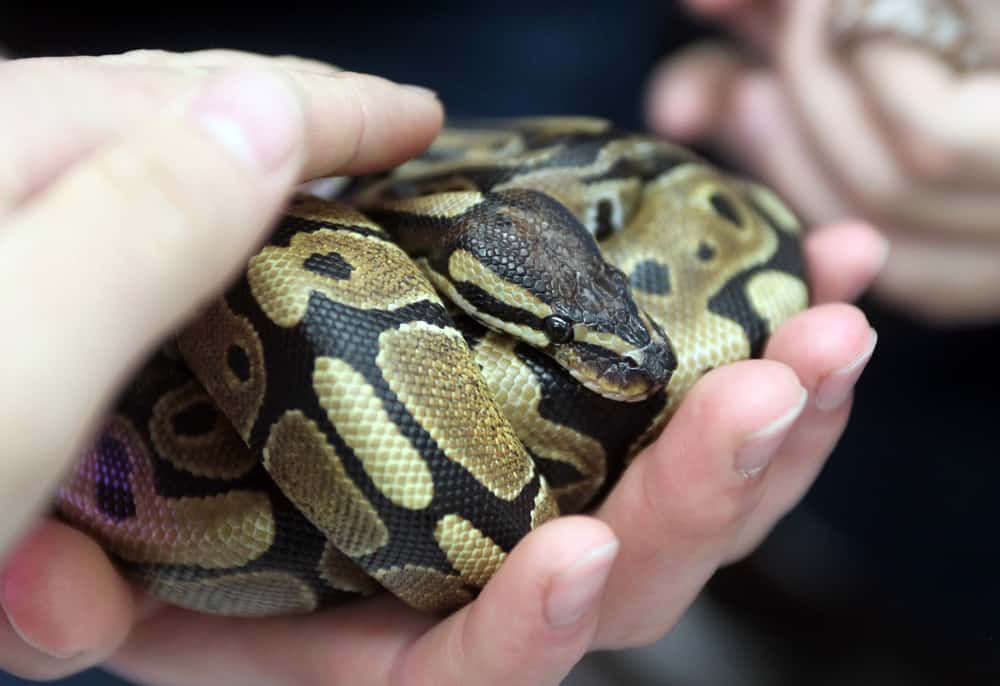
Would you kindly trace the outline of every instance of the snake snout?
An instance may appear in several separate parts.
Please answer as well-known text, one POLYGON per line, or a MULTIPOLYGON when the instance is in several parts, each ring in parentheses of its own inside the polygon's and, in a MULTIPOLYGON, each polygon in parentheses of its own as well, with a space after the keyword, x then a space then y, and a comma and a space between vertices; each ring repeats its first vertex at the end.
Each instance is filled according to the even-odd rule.
POLYGON ((677 367, 677 360, 669 346, 659 341, 651 341, 645 345, 623 354, 623 375, 627 380, 626 386, 632 390, 636 400, 640 400, 658 391, 668 383, 674 371, 677 367))

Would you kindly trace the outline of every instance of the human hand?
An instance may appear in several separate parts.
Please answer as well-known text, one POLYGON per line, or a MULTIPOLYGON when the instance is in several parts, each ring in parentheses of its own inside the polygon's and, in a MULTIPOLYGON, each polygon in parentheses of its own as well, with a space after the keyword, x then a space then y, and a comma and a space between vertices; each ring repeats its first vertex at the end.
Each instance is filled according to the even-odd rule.
MULTIPOLYGON (((699 45, 665 60, 652 76, 647 96, 647 119, 653 130, 680 142, 709 144, 775 189, 813 225, 860 215, 883 229, 892 244, 885 267, 871 289, 874 296, 934 324, 957 324, 997 319, 1000 314, 1000 143, 994 124, 1000 117, 1000 71, 953 71, 937 54, 891 39, 857 40, 846 50, 837 50, 826 28, 831 1, 785 2, 778 0, 686 0, 690 10, 723 23, 739 39, 740 47, 713 43, 699 45)), ((966 2, 982 44, 1000 46, 1000 7, 993 1, 966 2)), ((915 11, 920 2, 902 8, 915 11)))
MULTIPOLYGON (((36 322, 22 301, 25 289, 1 288, 0 316, 21 322, 7 358, 19 366, 4 370, 4 420, 17 458, 4 461, 3 502, 17 502, 11 494, 34 495, 17 510, 9 508, 2 550, 9 550, 0 583, 0 667, 33 678, 54 678, 98 664, 146 683, 451 683, 555 684, 588 649, 641 645, 666 634, 718 567, 747 554, 802 495, 843 431, 851 405, 851 389, 874 346, 874 338, 862 313, 839 302, 863 289, 879 268, 880 236, 862 224, 832 226, 811 233, 806 248, 816 306, 794 318, 772 337, 765 358, 722 367, 708 374, 695 386, 660 439, 635 460, 611 495, 591 516, 563 517, 536 529, 513 552, 476 602, 440 622, 385 596, 303 617, 226 620, 159 604, 131 590, 93 540, 66 525, 47 519, 11 550, 19 531, 10 521, 29 521, 140 354, 224 282, 219 265, 207 265, 206 251, 232 272, 249 252, 295 179, 338 171, 351 174, 416 152, 432 136, 440 112, 417 96, 356 76, 306 74, 308 65, 284 70, 302 96, 305 120, 296 161, 269 181, 244 170, 185 126, 183 118, 158 124, 157 133, 127 137, 125 144, 91 137, 88 156, 47 163, 55 171, 16 197, 0 220, 0 258, 4 277, 19 285, 42 268, 57 265, 49 288, 31 298, 58 314, 64 292, 54 279, 73 279, 86 287, 71 290, 86 313, 36 322), (150 283, 113 282, 129 265, 113 252, 84 251, 83 236, 111 237, 150 283), (358 97, 373 118, 351 164, 345 162, 354 146, 340 138, 358 97), (53 233, 68 225, 64 246, 50 239, 38 243, 55 246, 55 255, 34 253, 25 233, 12 232, 29 225, 34 232, 53 233), (176 273, 128 239, 150 238, 177 257, 176 273), (249 236, 205 236, 200 226, 247 226, 249 236), (89 365, 45 348, 83 342, 89 365), (62 378, 61 396, 15 397, 15 388, 50 388, 62 378), (101 186, 86 185, 94 158, 142 160, 99 164, 101 186), (387 113, 386 99, 415 98, 396 121, 387 113), (219 183, 217 204, 190 192, 219 183), (68 255, 95 253, 97 265, 75 264, 68 255), (14 428, 44 424, 49 430, 22 436, 14 428), (126 234, 120 227, 143 223, 149 234, 126 234), (170 195, 142 184, 159 180, 170 195), (189 179, 169 165, 184 162, 189 179), (58 222, 54 213, 63 206, 69 214, 58 222)), ((136 126, 140 129, 165 100, 190 97, 215 68, 138 67, 137 76, 110 76, 142 102, 117 98, 104 117, 122 117, 120 126, 98 126, 109 137, 136 126)), ((72 73, 79 98, 107 76, 81 84, 82 74, 111 68, 100 63, 40 62, 30 66, 72 73)), ((42 86, 57 75, 34 74, 21 84, 38 88, 37 98, 69 90, 42 86)), ((43 145, 18 160, 45 160, 43 145)), ((71 143, 88 132, 84 126, 66 132, 71 143)), ((26 131, 24 121, 9 122, 4 131, 26 131)))

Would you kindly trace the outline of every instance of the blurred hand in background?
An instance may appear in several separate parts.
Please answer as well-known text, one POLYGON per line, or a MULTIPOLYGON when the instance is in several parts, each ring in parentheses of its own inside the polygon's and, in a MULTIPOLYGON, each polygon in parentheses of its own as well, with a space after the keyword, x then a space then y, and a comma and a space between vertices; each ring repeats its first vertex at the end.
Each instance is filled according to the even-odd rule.
POLYGON ((703 18, 719 22, 732 33, 733 43, 701 43, 667 58, 651 77, 646 103, 647 122, 654 130, 681 143, 707 145, 777 189, 812 225, 861 216, 888 234, 887 262, 871 291, 881 300, 933 325, 957 325, 996 320, 1000 314, 1000 133, 1000 2, 973 0, 961 3, 938 0, 685 0, 688 8, 703 18), (899 19, 922 39, 908 40, 877 33, 878 22, 899 19), (831 27, 836 17, 874 30, 843 41, 831 27), (957 55, 975 55, 978 63, 965 70, 955 64, 957 55), (961 17, 967 20, 962 31, 950 32, 961 17), (931 48, 932 38, 945 43, 943 50, 931 48))

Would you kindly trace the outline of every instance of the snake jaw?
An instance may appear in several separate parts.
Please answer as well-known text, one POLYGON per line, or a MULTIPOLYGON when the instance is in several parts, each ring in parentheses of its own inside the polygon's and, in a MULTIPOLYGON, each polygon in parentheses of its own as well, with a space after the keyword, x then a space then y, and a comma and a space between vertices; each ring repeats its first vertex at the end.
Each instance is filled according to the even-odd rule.
POLYGON ((546 352, 581 384, 593 392, 606 398, 621 402, 641 402, 653 396, 667 385, 677 367, 677 360, 668 340, 654 340, 620 355, 590 344, 572 343, 552 347, 546 352))
POLYGON ((666 386, 677 367, 677 360, 668 344, 652 341, 645 346, 625 354, 623 363, 627 368, 629 374, 640 377, 639 383, 625 383, 629 387, 641 387, 645 385, 649 390, 637 399, 641 400, 656 392, 666 386))

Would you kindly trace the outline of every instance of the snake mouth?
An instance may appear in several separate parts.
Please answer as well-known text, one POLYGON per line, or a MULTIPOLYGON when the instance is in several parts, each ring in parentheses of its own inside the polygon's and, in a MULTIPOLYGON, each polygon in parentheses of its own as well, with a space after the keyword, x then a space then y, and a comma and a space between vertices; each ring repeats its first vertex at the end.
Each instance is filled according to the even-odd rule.
POLYGON ((622 402, 642 402, 666 387, 677 367, 677 360, 669 344, 654 341, 621 355, 614 355, 603 349, 594 349, 590 346, 575 346, 571 354, 558 355, 557 359, 572 375, 576 380, 591 391, 609 399, 622 402), (572 363, 567 364, 567 357, 573 357, 572 363))
POLYGON ((639 349, 624 354, 622 364, 626 369, 624 375, 627 388, 635 389, 632 395, 638 395, 640 399, 650 396, 666 386, 677 367, 677 360, 669 346, 663 343, 653 341, 639 349))
POLYGON ((647 399, 665 387, 668 383, 677 366, 677 361, 671 350, 667 345, 657 342, 652 342, 642 347, 624 354, 620 361, 606 371, 605 375, 611 376, 620 390, 616 399, 626 402, 637 402, 647 399))

